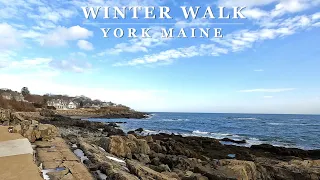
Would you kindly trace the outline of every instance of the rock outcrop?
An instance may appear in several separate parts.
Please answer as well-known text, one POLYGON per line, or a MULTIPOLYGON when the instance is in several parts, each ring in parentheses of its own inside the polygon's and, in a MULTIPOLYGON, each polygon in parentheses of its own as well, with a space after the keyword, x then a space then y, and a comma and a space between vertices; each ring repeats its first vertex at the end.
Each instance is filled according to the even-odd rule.
POLYGON ((139 155, 140 154, 146 155, 150 153, 150 148, 146 140, 144 139, 138 139, 134 136, 132 135, 128 135, 128 137, 122 136, 117 136, 105 137, 100 139, 100 146, 106 150, 106 151, 115 155, 119 157, 132 158, 132 155, 135 154, 139 155))
POLYGON ((48 124, 42 124, 37 121, 31 121, 25 120, 20 123, 22 124, 15 125, 13 128, 13 132, 15 133, 19 133, 25 137, 31 142, 35 142, 37 140, 42 140, 46 141, 54 138, 59 135, 59 131, 58 130, 55 126, 48 124))

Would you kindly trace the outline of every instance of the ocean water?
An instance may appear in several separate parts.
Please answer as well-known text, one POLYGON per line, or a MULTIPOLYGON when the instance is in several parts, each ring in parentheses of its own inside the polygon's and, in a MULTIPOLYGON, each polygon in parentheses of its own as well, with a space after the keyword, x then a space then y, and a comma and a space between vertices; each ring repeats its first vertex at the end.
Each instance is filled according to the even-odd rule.
POLYGON ((283 115, 249 114, 239 114, 187 113, 153 113, 152 116, 146 119, 91 119, 91 121, 110 122, 127 122, 124 124, 119 124, 124 131, 134 130, 138 128, 144 128, 143 134, 153 134, 161 132, 166 133, 173 133, 185 136, 202 136, 215 138, 217 139, 228 138, 236 140, 246 140, 247 143, 243 146, 249 146, 256 144, 268 143, 276 146, 293 147, 305 149, 320 149, 320 115, 283 115))

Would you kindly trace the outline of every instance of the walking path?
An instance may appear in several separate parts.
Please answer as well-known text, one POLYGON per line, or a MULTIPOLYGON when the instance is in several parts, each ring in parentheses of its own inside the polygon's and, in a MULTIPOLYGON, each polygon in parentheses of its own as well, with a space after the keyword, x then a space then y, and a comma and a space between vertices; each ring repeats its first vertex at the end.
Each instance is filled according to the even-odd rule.
POLYGON ((25 138, 19 134, 15 133, 8 133, 8 127, 4 126, 0 126, 0 180, 20 180, 25 179, 40 180, 44 179, 40 176, 40 172, 33 159, 33 150, 31 145, 29 141, 25 138))

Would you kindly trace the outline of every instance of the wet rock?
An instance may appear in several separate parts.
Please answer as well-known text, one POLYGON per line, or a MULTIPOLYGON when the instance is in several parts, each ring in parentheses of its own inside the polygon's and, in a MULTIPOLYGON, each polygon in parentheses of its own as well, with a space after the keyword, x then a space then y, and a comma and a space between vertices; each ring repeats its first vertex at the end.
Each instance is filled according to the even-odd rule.
POLYGON ((132 135, 136 134, 135 131, 128 131, 127 135, 128 134, 134 134, 132 135))
POLYGON ((139 128, 134 131, 137 132, 141 133, 145 130, 143 128, 139 128))
POLYGON ((246 142, 246 140, 235 140, 228 138, 224 138, 219 141, 221 141, 234 143, 239 144, 245 144, 246 142))

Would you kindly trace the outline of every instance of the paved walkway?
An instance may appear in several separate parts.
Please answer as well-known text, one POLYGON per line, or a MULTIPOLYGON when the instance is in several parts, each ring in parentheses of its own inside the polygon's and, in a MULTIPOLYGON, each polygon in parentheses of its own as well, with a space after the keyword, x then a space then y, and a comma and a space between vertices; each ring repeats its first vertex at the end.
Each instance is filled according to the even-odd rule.
POLYGON ((33 150, 30 143, 27 139, 16 133, 8 133, 8 127, 0 126, 0 180, 20 180, 25 179, 40 180, 44 180, 41 176, 38 168, 35 164, 33 160, 33 150))

